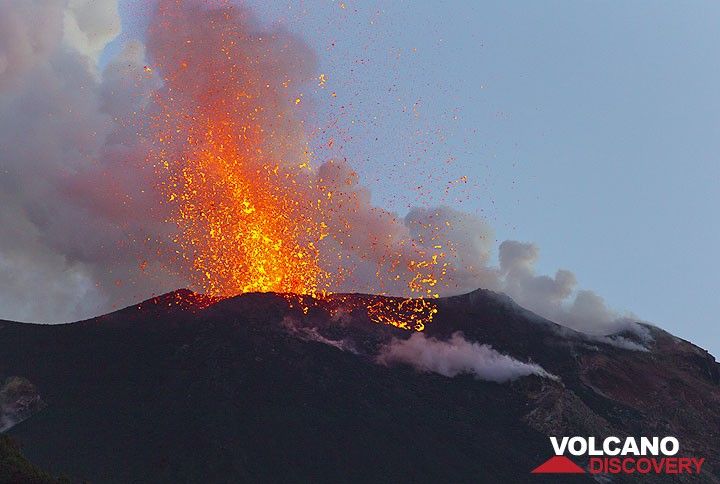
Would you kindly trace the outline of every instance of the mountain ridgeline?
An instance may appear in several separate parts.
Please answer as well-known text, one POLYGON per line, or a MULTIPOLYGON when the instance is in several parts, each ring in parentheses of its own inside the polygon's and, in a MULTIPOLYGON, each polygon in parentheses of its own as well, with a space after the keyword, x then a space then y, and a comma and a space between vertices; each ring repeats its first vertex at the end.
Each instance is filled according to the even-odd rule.
MULTIPOLYGON (((338 295, 304 306, 296 299, 275 294, 247 294, 213 303, 201 309, 188 302, 199 296, 183 289, 95 319, 62 325, 37 325, 0 321, 0 424, 15 443, 5 443, 14 462, 21 462, 30 482, 53 482, 51 476, 64 475, 74 482, 502 482, 557 482, 557 478, 529 474, 554 454, 548 436, 676 436, 681 444, 680 454, 707 458, 699 482, 720 482, 720 366, 709 353, 656 327, 640 325, 619 335, 591 336, 569 330, 521 308, 506 296, 483 290, 438 300, 439 314, 422 336, 370 321, 364 308, 373 296, 338 295), (17 451, 43 471, 30 469, 17 451)), ((646 475, 645 482, 682 482, 690 477, 646 475)), ((0 482, 10 482, 8 459, 0 452, 0 482)), ((590 475, 563 476, 562 482, 593 482, 590 475)), ((607 476, 605 482, 633 482, 633 476, 607 476)))

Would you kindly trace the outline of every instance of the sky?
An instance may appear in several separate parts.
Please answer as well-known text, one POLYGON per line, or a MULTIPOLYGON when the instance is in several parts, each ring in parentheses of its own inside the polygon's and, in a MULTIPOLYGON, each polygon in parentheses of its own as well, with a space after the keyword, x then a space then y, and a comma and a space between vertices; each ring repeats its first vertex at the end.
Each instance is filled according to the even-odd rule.
MULTIPOLYGON (((247 1, 264 24, 280 26, 302 38, 316 52, 318 73, 327 81, 304 92, 304 102, 312 111, 310 144, 318 153, 349 159, 364 185, 372 190, 372 203, 404 215, 414 206, 444 205, 482 217, 494 231, 494 260, 502 241, 534 242, 541 252, 535 272, 553 275, 559 268, 573 271, 580 289, 592 289, 620 314, 628 311, 720 355, 718 276, 720 265, 713 249, 720 246, 720 226, 713 212, 720 199, 720 149, 719 40, 720 5, 715 3, 625 2, 364 2, 323 0, 266 2, 247 1)), ((40 106, 0 121, 0 136, 42 126, 42 116, 33 116, 72 102, 75 107, 67 117, 68 131, 57 140, 71 139, 78 121, 91 127, 76 134, 89 152, 126 158, 122 144, 97 146, 95 130, 117 140, 134 133, 113 132, 108 125, 106 93, 129 87, 112 78, 127 69, 143 72, 140 50, 113 66, 130 39, 144 40, 149 4, 146 0, 120 0, 121 32, 99 55, 100 70, 112 66, 100 84, 76 57, 50 53, 60 34, 48 34, 45 42, 29 43, 30 57, 12 37, 23 29, 0 33, 0 57, 5 47, 31 83, 0 69, 0 88, 12 89, 1 99, 7 115, 15 103, 40 106), (56 91, 43 86, 63 85, 56 91)), ((53 225, 52 197, 38 201, 34 193, 51 194, 74 206, 67 216, 71 225, 85 215, 87 200, 66 199, 67 192, 50 177, 25 190, 20 218, 7 208, 9 243, 0 243, 0 282, 13 277, 25 262, 21 257, 14 262, 6 254, 21 254, 29 260, 44 259, 42 245, 27 251, 27 226, 41 231, 47 259, 37 277, 17 282, 17 290, 0 297, 0 303, 12 304, 19 293, 33 307, 34 303, 22 288, 64 272, 56 286, 71 287, 62 280, 76 280, 77 287, 92 288, 92 278, 75 268, 75 258, 87 266, 102 261, 113 248, 63 229, 60 217, 53 225)), ((88 18, 113 24, 113 0, 92 3, 71 0, 74 28, 68 31, 68 13, 58 0, 56 15, 41 11, 51 19, 65 19, 64 40, 92 59, 110 31, 96 32, 88 18)), ((31 175, 38 157, 53 153, 62 183, 66 169, 57 153, 41 144, 14 147, 19 162, 5 170, 9 181, 31 175)), ((26 20, 28 32, 37 27, 29 20, 40 14, 11 3, 0 6, 26 20)), ((65 155, 71 163, 87 157, 72 145, 65 155)), ((98 218, 117 216, 119 207, 108 207, 98 218)), ((13 182, 0 197, 11 197, 13 182)))
POLYGON ((470 179, 459 206, 487 217, 500 241, 508 238, 535 242, 540 248, 539 269, 550 274, 560 267, 573 270, 581 286, 597 291, 615 308, 632 312, 720 354, 720 270, 720 225, 716 212, 720 202, 720 54, 720 4, 713 2, 344 2, 317 2, 258 8, 268 22, 280 19, 317 49, 321 65, 341 96, 355 104, 356 135, 348 147, 379 203, 403 211, 399 189, 412 201, 441 198, 444 184, 418 194, 395 176, 384 177, 382 165, 422 157, 405 168, 422 173, 437 171, 448 180, 464 175, 470 179), (444 132, 443 140, 417 147, 436 128, 444 132), (410 116, 402 108, 419 102, 419 116, 410 116), (451 166, 435 169, 452 156, 451 166))

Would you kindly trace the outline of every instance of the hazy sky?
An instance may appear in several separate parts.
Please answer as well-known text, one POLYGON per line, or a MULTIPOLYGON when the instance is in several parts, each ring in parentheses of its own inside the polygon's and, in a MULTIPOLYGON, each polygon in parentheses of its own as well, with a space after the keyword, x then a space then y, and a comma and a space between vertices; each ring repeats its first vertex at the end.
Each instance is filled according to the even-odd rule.
MULTIPOLYGON (((720 226, 712 212, 720 200, 720 118, 720 55, 720 4, 695 2, 424 2, 314 1, 269 3, 251 0, 263 22, 281 25, 305 39, 315 51, 326 84, 309 88, 302 105, 315 108, 309 120, 313 147, 319 156, 347 157, 373 192, 374 204, 405 214, 410 206, 442 203, 482 216, 494 228, 497 244, 507 239, 537 243, 541 252, 537 273, 552 274, 559 268, 573 270, 582 289, 593 289, 618 311, 630 311, 720 355, 720 332, 715 320, 720 308, 718 293, 720 264, 713 248, 720 246, 720 226)), ((54 110, 54 92, 41 86, 59 83, 75 106, 96 101, 74 87, 95 84, 92 75, 63 57, 53 57, 54 61, 39 66, 42 82, 18 83, 13 89, 26 92, 28 102, 42 97, 54 110)), ((124 32, 104 50, 100 63, 108 64, 126 41, 143 35, 148 0, 120 0, 124 32)), ((77 17, 78 41, 90 55, 103 37, 77 17)), ((89 105, 67 118, 95 126, 95 105, 89 105)), ((18 176, 32 172, 21 163, 37 158, 32 144, 18 155, 18 176)), ((22 116, 31 127, 42 121, 31 110, 22 116)), ((70 250, 58 252, 57 265, 79 245, 71 238, 70 250)), ((54 230, 52 218, 28 212, 54 230)), ((18 236, 10 248, 21 253, 24 238, 18 236)), ((27 232, 20 223, 8 234, 23 235, 27 232)), ((9 94, 4 101, 22 103, 24 98, 9 94)), ((10 140, 16 121, 4 124, 10 140)), ((9 30, 9 48, 18 44, 9 30)), ((25 3, 7 4, 20 12, 25 3)), ((48 51, 57 37, 48 34, 48 51)), ((76 121, 59 124, 75 129, 76 121)), ((10 60, 26 61, 20 54, 10 60)))
MULTIPOLYGON (((383 177, 383 165, 420 157, 422 162, 407 166, 408 173, 440 172, 444 180, 467 174, 469 180, 461 208, 486 215, 498 238, 535 241, 541 249, 540 272, 553 273, 559 267, 574 271, 582 287, 594 289, 618 310, 629 310, 720 355, 720 332, 717 319, 720 312, 720 226, 716 212, 720 199, 720 5, 716 2, 351 2, 310 1, 292 5, 280 1, 277 8, 259 7, 267 21, 280 19, 316 47, 322 67, 343 103, 352 103, 356 125, 344 120, 355 135, 346 147, 381 204, 402 210, 398 190, 417 200, 411 184, 395 176, 383 177), (418 102, 415 115, 401 110, 418 102), (443 130, 443 140, 429 133, 443 130)), ((430 195, 440 197, 446 186, 438 184, 430 195)))

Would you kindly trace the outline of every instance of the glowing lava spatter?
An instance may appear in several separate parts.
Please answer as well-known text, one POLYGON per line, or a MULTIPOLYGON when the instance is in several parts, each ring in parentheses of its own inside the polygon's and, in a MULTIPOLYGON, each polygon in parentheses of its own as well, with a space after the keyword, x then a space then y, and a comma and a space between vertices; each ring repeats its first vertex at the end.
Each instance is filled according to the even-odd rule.
POLYGON ((161 166, 167 171, 168 180, 164 185, 169 201, 175 208, 171 219, 182 229, 175 241, 192 263, 194 282, 210 295, 227 296, 248 292, 273 292, 303 294, 316 294, 324 277, 318 265, 318 253, 314 239, 319 237, 321 229, 307 213, 299 207, 299 201, 287 194, 287 180, 294 176, 277 165, 251 163, 247 157, 257 157, 260 144, 258 139, 260 129, 250 129, 227 122, 204 127, 204 132, 188 136, 187 151, 182 153, 180 165, 163 160, 161 166))
MULTIPOLYGON (((153 148, 149 159, 155 166, 170 214, 168 219, 179 228, 174 240, 179 256, 185 260, 193 284, 212 297, 226 297, 248 292, 273 292, 323 297, 345 270, 320 267, 320 244, 325 237, 335 238, 341 248, 347 224, 338 213, 329 213, 333 192, 322 185, 315 174, 300 111, 301 81, 316 78, 307 49, 288 34, 280 31, 258 36, 247 11, 230 5, 209 9, 201 3, 163 0, 147 37, 152 70, 161 74, 163 85, 155 94, 151 125, 153 148)), ((373 299, 366 307, 370 318, 378 323, 391 324, 406 329, 422 330, 438 311, 434 302, 437 279, 433 274, 444 271, 442 255, 417 252, 418 258, 403 263, 407 251, 387 256, 393 265, 403 264, 412 277, 407 286, 414 299, 373 299)))

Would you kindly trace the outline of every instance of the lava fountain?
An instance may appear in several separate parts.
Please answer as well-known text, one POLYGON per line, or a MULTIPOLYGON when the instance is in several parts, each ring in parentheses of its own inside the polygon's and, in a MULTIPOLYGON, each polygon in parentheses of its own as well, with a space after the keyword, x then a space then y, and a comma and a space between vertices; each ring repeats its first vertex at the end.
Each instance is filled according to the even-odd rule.
MULTIPOLYGON (((341 242, 350 217, 343 217, 332 203, 333 191, 319 178, 310 152, 303 115, 302 88, 316 76, 314 55, 300 40, 282 29, 258 33, 250 11, 221 2, 211 7, 206 3, 162 0, 148 33, 148 69, 158 74, 163 84, 155 93, 148 115, 153 146, 149 161, 154 165, 172 222, 179 228, 173 240, 193 284, 210 296, 226 297, 248 292, 273 292, 324 297, 345 271, 341 268, 321 267, 320 245, 327 236, 341 242)), ((405 263, 412 277, 406 284, 415 298, 384 303, 379 298, 366 306, 371 320, 408 329, 422 330, 438 310, 432 301, 436 279, 433 275, 443 255, 419 252, 408 259, 406 245, 382 257, 391 266, 405 263)))

